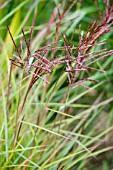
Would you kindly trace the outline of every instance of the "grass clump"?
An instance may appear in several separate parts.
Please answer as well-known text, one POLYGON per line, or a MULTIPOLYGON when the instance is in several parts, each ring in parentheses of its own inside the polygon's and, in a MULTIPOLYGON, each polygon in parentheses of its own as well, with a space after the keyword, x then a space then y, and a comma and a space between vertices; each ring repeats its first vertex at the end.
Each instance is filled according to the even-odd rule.
POLYGON ((112 142, 112 136, 113 128, 112 123, 113 117, 112 115, 113 111, 112 102, 113 104, 112 87, 112 57, 113 53, 112 46, 113 4, 109 1, 103 2, 100 9, 100 2, 91 2, 90 7, 88 0, 87 3, 75 1, 36 1, 32 2, 28 1, 15 3, 15 1, 1 2, 0 28, 3 34, 0 31, 1 37, 1 47, 0 51, 1 59, 1 73, 0 77, 1 81, 1 86, 0 90, 1 96, 1 119, 0 132, 1 142, 0 165, 2 169, 27 169, 72 170, 76 169, 78 170, 103 169, 112 169, 112 151, 113 147, 112 142), (89 17, 92 13, 93 18, 89 17))

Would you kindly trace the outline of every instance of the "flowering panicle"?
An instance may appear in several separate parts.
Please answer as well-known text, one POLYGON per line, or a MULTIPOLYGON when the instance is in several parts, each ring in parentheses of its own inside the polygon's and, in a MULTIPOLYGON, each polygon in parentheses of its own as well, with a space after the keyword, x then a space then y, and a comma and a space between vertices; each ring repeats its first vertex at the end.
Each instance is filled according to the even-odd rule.
MULTIPOLYGON (((31 80, 24 98, 20 112, 21 115, 23 111, 23 110, 28 94, 32 87, 38 79, 42 79, 45 82, 49 84, 50 82, 43 77, 44 75, 49 74, 51 73, 54 68, 58 65, 64 65, 64 72, 67 72, 69 84, 73 86, 73 88, 74 88, 81 85, 85 87, 86 88, 90 88, 88 87, 83 85, 85 81, 90 81, 96 83, 99 81, 97 80, 93 80, 90 76, 81 78, 83 79, 78 79, 79 75, 82 71, 87 73, 91 70, 104 73, 104 70, 102 70, 92 67, 92 65, 96 62, 105 58, 113 54, 113 50, 109 51, 105 49, 99 50, 95 52, 91 52, 92 48, 98 45, 101 45, 106 43, 104 39, 104 41, 99 41, 98 43, 98 40, 101 36, 110 31, 110 28, 113 24, 113 6, 109 7, 107 2, 106 8, 104 14, 105 16, 103 17, 99 15, 99 17, 96 22, 95 20, 92 24, 88 29, 86 34, 84 36, 83 31, 79 36, 79 43, 78 47, 74 47, 73 44, 68 45, 67 40, 66 34, 62 34, 62 37, 64 42, 64 46, 59 47, 58 44, 61 40, 58 40, 60 29, 61 23, 67 12, 71 8, 72 8, 76 1, 73 1, 71 7, 64 11, 61 15, 59 11, 58 10, 59 18, 59 22, 57 25, 55 38, 55 42, 51 43, 47 43, 47 45, 37 49, 32 55, 30 45, 31 47, 31 40, 33 32, 33 28, 31 28, 29 41, 28 42, 24 33, 24 30, 22 30, 23 36, 27 49, 27 53, 26 58, 22 57, 20 52, 17 47, 10 31, 8 25, 7 28, 8 30, 15 48, 18 55, 18 60, 10 59, 12 64, 18 67, 24 69, 25 74, 31 74, 31 80), (59 55, 55 56, 55 53, 60 50, 65 52, 67 54, 63 57, 59 57, 59 55), (52 53, 52 55, 49 54, 52 53)), ((20 129, 22 125, 22 121, 21 123, 18 132, 17 136, 19 136, 20 129)), ((73 33, 71 41, 74 35, 73 33)), ((50 23, 49 26, 50 28, 50 23)))
MULTIPOLYGON (((112 5, 109 9, 108 6, 106 10, 105 11, 105 15, 103 19, 101 15, 96 22, 95 20, 89 28, 85 36, 83 35, 83 31, 80 35, 79 40, 79 45, 76 49, 75 51, 77 52, 77 58, 75 55, 75 60, 71 62, 71 64, 70 69, 68 64, 67 63, 67 68, 66 70, 69 74, 71 78, 71 84, 75 84, 78 83, 78 79, 77 78, 80 72, 83 71, 94 70, 100 72, 105 72, 102 70, 97 69, 89 66, 93 65, 92 64, 109 56, 113 54, 113 50, 107 51, 106 49, 100 50, 96 52, 90 53, 91 49, 96 46, 99 45, 105 44, 107 42, 103 41, 97 42, 97 41, 101 36, 110 31, 110 26, 113 25, 113 7, 112 5), (92 60, 93 58, 93 62, 92 60)), ((89 82, 89 78, 82 78, 83 82, 88 80, 89 82)), ((66 53, 70 56, 69 52, 66 53)), ((74 46, 73 49, 74 51, 74 46)), ((70 77, 69 80, 70 82, 70 77)), ((90 80, 92 80, 91 78, 90 80)), ((81 83, 81 80, 80 81, 81 83)), ((95 83, 95 80, 94 81, 95 83)))

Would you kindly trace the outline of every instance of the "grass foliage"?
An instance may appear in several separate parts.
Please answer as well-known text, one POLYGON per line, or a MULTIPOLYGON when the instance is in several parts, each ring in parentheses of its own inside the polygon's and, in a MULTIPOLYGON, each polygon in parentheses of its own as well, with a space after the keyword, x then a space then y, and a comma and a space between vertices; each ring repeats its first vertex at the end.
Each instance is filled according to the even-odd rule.
MULTIPOLYGON (((2 0, 0 3, 0 114, 0 169, 14 169, 33 170, 37 169, 42 170, 90 170, 94 169, 99 170, 112 170, 113 168, 113 80, 113 38, 112 27, 113 19, 110 22, 100 26, 100 23, 106 15, 110 16, 109 12, 104 13, 105 8, 111 2, 101 0, 94 2, 89 0, 76 2, 72 0, 63 1, 59 0, 38 0, 32 1, 28 0, 24 1, 20 0, 2 0), (88 55, 88 57, 92 57, 97 54, 97 59, 103 57, 96 61, 94 57, 91 61, 87 60, 87 67, 91 64, 93 69, 78 65, 72 60, 70 65, 70 53, 78 58, 85 43, 85 48, 82 55, 88 55), (36 52, 38 50, 37 55, 46 56, 48 60, 44 59, 40 61, 41 72, 35 72, 36 67, 32 69, 27 67, 31 61, 29 56, 33 56, 36 52), (93 34, 89 36, 88 29, 97 19, 99 20, 89 32, 93 34), (101 37, 99 30, 106 29, 101 37), (97 35, 99 35, 95 42, 92 42, 97 35), (57 60, 55 67, 48 62, 54 64, 57 60), (92 33, 94 28, 98 32, 92 33), (82 38, 84 43, 80 43, 82 38), (74 69, 76 64, 76 71, 74 69), (59 59, 59 65, 57 59, 59 59)), ((83 63, 83 60, 78 60, 78 62, 83 63)), ((113 10, 113 4, 111 6, 113 10)), ((111 17, 113 17, 113 11, 111 17)))

